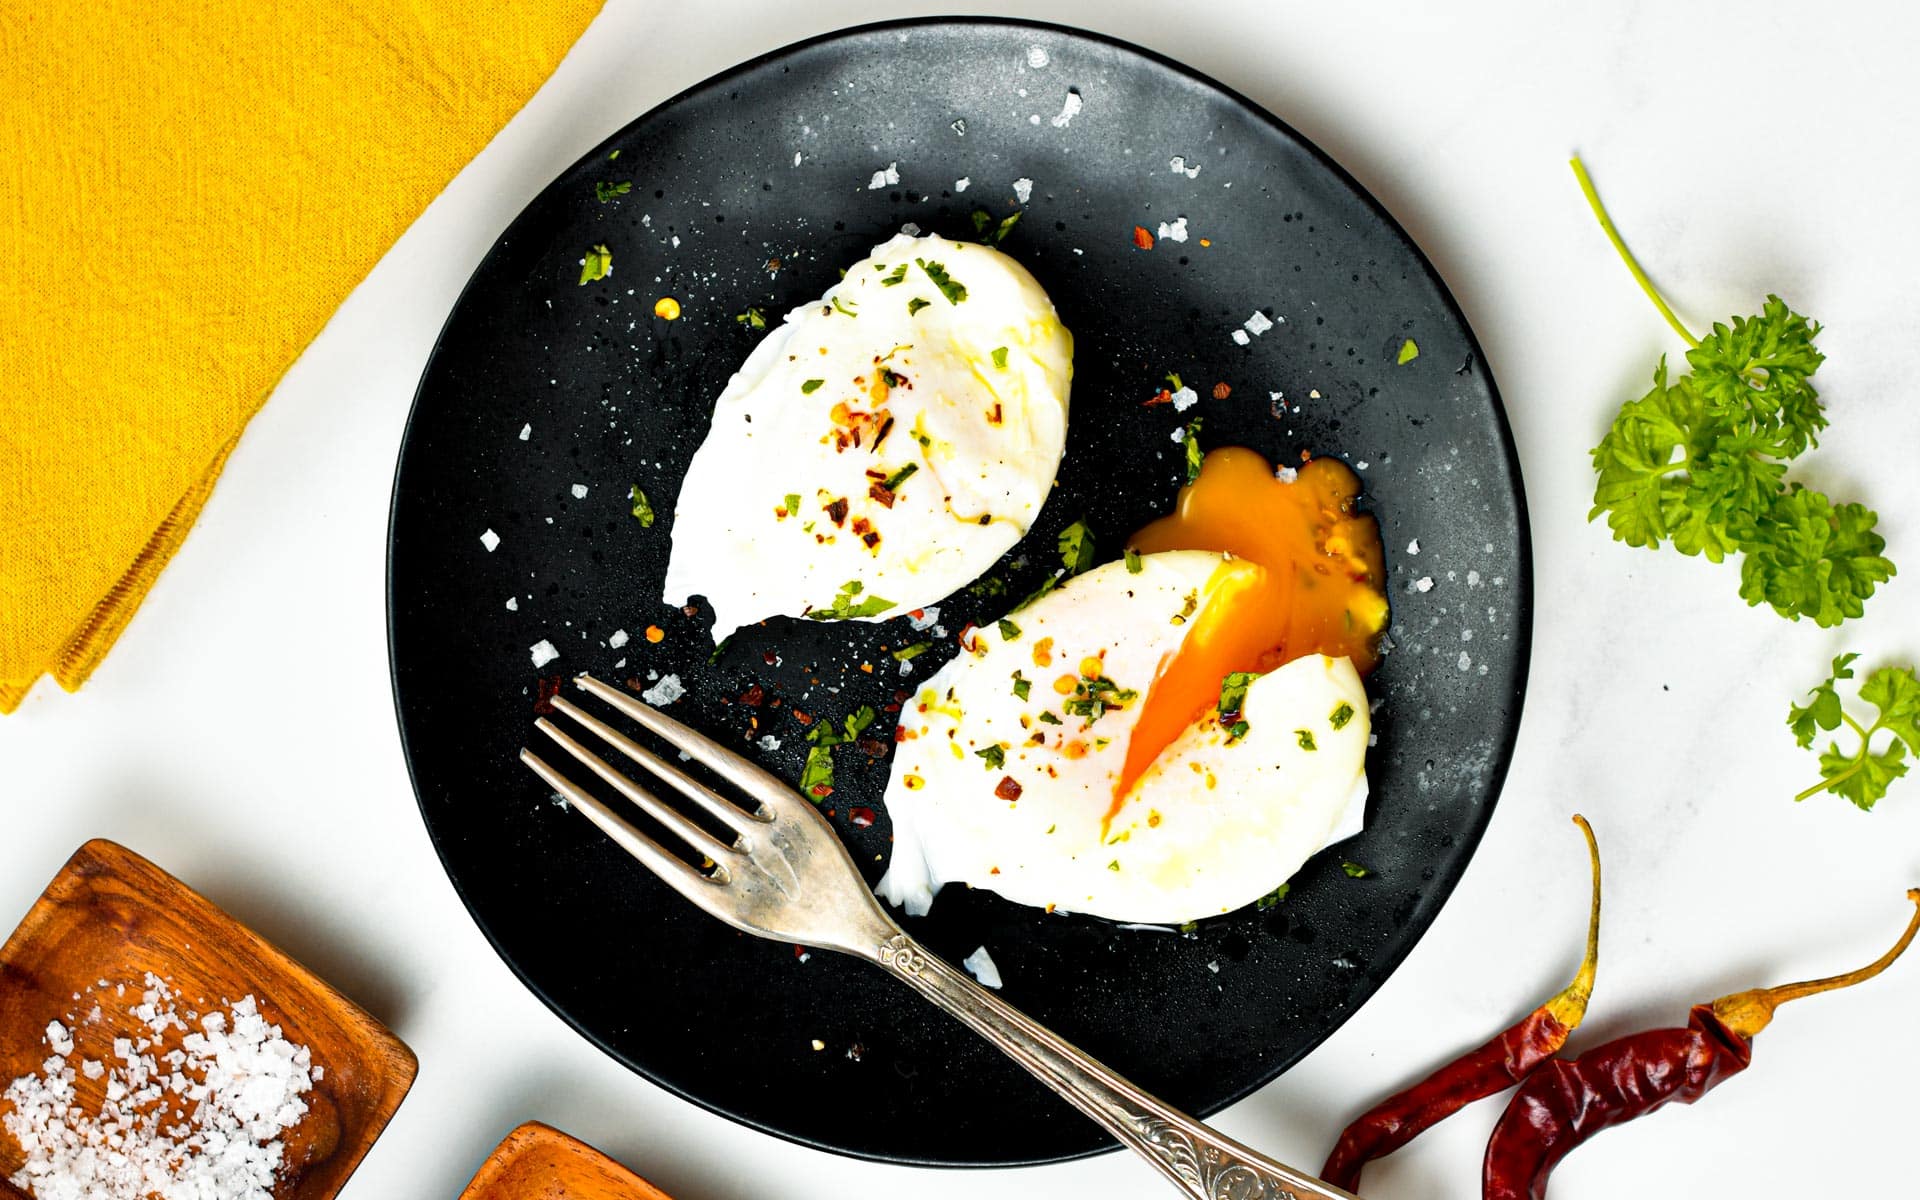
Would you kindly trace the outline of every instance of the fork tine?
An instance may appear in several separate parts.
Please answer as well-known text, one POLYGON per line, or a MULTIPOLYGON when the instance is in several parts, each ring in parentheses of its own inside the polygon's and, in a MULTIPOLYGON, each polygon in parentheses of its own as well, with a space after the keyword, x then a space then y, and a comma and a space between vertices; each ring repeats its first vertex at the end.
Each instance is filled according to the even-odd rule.
POLYGON ((716 819, 724 823, 738 835, 745 836, 764 822, 653 753, 562 696, 551 697, 553 706, 593 732, 654 775, 665 781, 716 819))
POLYGON ((798 795, 790 787, 747 759, 644 703, 589 675, 582 674, 574 679, 577 686, 601 698, 707 767, 769 808, 790 804, 798 795))
POLYGON ((654 840, 609 809, 596 798, 577 786, 530 751, 522 748, 520 760, 569 801, 570 805, 584 815, 633 858, 681 895, 704 909, 712 911, 720 881, 700 873, 688 864, 661 848, 654 840))
POLYGON ((721 866, 719 881, 725 882, 725 861, 735 858, 735 849, 721 841, 632 781, 545 718, 538 718, 534 725, 603 780, 618 790, 643 811, 721 866))

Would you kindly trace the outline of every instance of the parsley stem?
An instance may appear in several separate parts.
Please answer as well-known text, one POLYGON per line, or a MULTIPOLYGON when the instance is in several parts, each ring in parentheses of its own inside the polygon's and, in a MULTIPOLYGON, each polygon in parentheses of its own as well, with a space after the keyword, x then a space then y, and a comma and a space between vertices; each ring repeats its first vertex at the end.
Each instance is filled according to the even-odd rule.
POLYGON ((1700 341, 1690 333, 1655 288, 1625 244, 1598 197, 1597 192, 1580 158, 1576 154, 1570 161, 1570 165, 1591 208, 1612 244, 1635 279, 1668 323, 1690 347, 1697 347, 1700 341))

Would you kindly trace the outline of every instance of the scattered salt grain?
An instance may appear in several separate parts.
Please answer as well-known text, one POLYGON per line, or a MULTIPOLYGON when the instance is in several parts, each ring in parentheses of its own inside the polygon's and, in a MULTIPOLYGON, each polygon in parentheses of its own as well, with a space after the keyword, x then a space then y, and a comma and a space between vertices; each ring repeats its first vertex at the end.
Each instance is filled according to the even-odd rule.
POLYGON ((559 657, 559 653, 550 640, 543 639, 529 647, 532 664, 536 669, 542 668, 549 663, 559 657))
POLYGON ((778 750, 782 744, 780 739, 774 735, 768 734, 758 738, 757 745, 762 749, 768 751, 778 750))
POLYGON ((518 598, 510 596, 505 600, 505 608, 509 611, 518 611, 518 598))
POLYGON ((982 986, 996 990, 1002 987, 1003 981, 996 965, 985 947, 981 946, 962 960, 961 965, 972 974, 982 986))
POLYGON ((1231 333, 1232 340, 1239 345, 1245 346, 1249 344, 1251 339, 1247 331, 1243 328, 1236 328, 1231 333))
POLYGON ((1434 582, 1430 576, 1424 576, 1410 585, 1409 591, 1416 593, 1425 593, 1432 590, 1434 582))
POLYGON ((1418 539, 1414 539, 1407 545, 1407 554, 1417 556, 1420 552, 1420 547, 1418 539))
POLYGON ((641 697, 646 703, 655 707, 664 707, 670 705, 685 695, 686 690, 677 674, 666 674, 654 686, 642 692, 641 697))
POLYGON ((56 1020, 49 1023, 45 1031, 45 1039, 54 1054, 65 1057, 73 1052, 74 1044, 70 1033, 60 1021, 56 1020))
POLYGON ((1034 182, 1029 178, 1022 177, 1013 182, 1012 187, 1018 202, 1023 205, 1029 202, 1034 182))
POLYGON ((936 605, 929 605, 909 615, 910 627, 916 631, 924 630, 936 624, 940 614, 940 608, 936 605))
POLYGON ((900 182, 900 177, 897 167, 897 162, 890 162, 887 168, 875 171, 872 176, 868 185, 868 190, 880 190, 900 182))
POLYGON ((1066 94, 1061 112, 1049 121, 1054 128, 1067 128, 1072 119, 1082 111, 1083 100, 1078 90, 1070 89, 1066 94))
POLYGON ((1188 239, 1187 218, 1183 215, 1171 223, 1162 222, 1158 224, 1157 238, 1185 243, 1188 239))
POLYGON ((519 440, 526 441, 530 440, 531 428, 530 424, 524 424, 518 436, 519 440))
POLYGON ((910 237, 917 237, 922 233, 922 229, 917 223, 911 222, 907 222, 902 225, 900 232, 910 237))
POLYGON ((1187 434, 1185 427, 1180 427, 1174 429, 1171 433, 1171 440, 1177 444, 1181 444, 1185 442, 1187 434))
POLYGON ((1027 48, 1027 62, 1030 68, 1037 69, 1043 69, 1049 65, 1050 57, 1047 50, 1037 45, 1032 45, 1027 48))
POLYGON ((802 164, 802 152, 795 152, 792 165, 796 168, 802 164))
POLYGON ((956 180, 954 184, 954 191, 957 193, 965 192, 970 185, 970 177, 963 177, 956 180))
POLYGON ((583 499, 588 495, 589 489, 586 485, 577 483, 570 486, 570 491, 574 498, 579 499, 583 499))
POLYGON ((1202 167, 1198 164, 1188 166, 1184 156, 1174 156, 1169 161, 1169 168, 1172 173, 1183 174, 1190 179, 1196 178, 1202 167))
POLYGON ((1464 649, 1459 655, 1457 662, 1458 669, 1464 672, 1470 669, 1472 665, 1472 661, 1470 655, 1464 649))
POLYGON ((1243 326, 1247 331, 1257 336, 1265 333, 1273 327, 1274 322, 1261 311, 1256 310, 1248 319, 1243 326))
POLYGON ((500 536, 489 528, 481 534, 479 539, 489 553, 493 552, 501 542, 500 536))
POLYGON ((623 629, 617 629, 607 638, 607 645, 614 650, 625 646, 630 641, 629 634, 623 629))
POLYGON ((1298 470, 1290 466, 1283 466, 1275 469, 1275 477, 1277 481, 1290 484, 1296 482, 1298 477, 1298 470))
POLYGON ((1172 405, 1176 412, 1183 412, 1199 402, 1199 395, 1190 387, 1183 387, 1171 394, 1170 399, 1172 405))
POLYGON ((1467 583, 1469 587, 1478 587, 1482 581, 1480 573, 1476 570, 1469 570, 1467 577, 1467 583))

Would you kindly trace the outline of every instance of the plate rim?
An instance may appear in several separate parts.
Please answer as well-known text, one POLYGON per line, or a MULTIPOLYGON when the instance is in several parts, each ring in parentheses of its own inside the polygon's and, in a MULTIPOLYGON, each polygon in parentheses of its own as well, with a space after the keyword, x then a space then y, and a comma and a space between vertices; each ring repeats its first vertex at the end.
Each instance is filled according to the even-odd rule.
POLYGON ((833 29, 769 49, 698 81, 631 118, 561 168, 520 206, 482 252, 453 302, 423 363, 396 450, 386 526, 384 598, 389 687, 400 746, 415 804, 443 875, 492 951, 522 985, 578 1036, 648 1083, 707 1112, 790 1143, 856 1160, 906 1166, 972 1170, 1010 1169, 1080 1161, 1122 1149, 1118 1140, 1050 1155, 992 1160, 955 1160, 862 1151, 788 1131, 713 1103, 643 1068, 571 1017, 510 955, 453 872, 426 808, 401 692, 394 580, 396 532, 407 460, 431 372, 456 317, 490 262, 530 207, 564 175, 626 137, 629 131, 699 94, 718 89, 769 64, 827 43, 883 33, 939 28, 1006 28, 1076 39, 1135 56, 1215 92, 1299 148, 1349 190, 1406 247, 1463 333, 1470 353, 1479 363, 1491 405, 1497 451, 1512 484, 1516 533, 1516 671, 1511 692, 1512 718, 1496 743, 1487 781, 1487 801, 1462 839, 1458 868, 1433 879, 1444 891, 1424 930, 1383 961, 1341 1015, 1313 1042, 1292 1056, 1281 1056, 1265 1076, 1193 1111, 1195 1118, 1207 1119, 1265 1088, 1327 1042, 1373 998, 1440 918, 1469 868, 1502 797, 1524 719, 1531 664, 1534 617, 1534 569, 1530 514, 1517 443, 1490 361, 1451 287, 1405 225, 1343 165, 1283 118, 1215 77, 1148 47, 1100 32, 1049 21, 989 14, 931 15, 873 21, 833 29))

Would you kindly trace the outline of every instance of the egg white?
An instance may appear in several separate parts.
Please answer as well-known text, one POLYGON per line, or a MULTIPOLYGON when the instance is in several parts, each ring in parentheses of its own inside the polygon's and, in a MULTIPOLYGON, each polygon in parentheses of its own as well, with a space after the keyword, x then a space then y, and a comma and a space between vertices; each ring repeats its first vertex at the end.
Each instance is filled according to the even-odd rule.
POLYGON ((900 234, 854 265, 820 300, 799 306, 753 350, 718 398, 708 434, 690 464, 677 499, 663 599, 676 606, 703 595, 714 610, 713 638, 773 615, 854 614, 882 620, 935 602, 977 577, 1025 534, 1048 494, 1064 451, 1073 344, 1042 287, 1022 265, 988 246, 900 234), (874 486, 912 467, 884 503, 874 486), (873 382, 883 369, 900 381, 875 400, 873 382))
POLYGON ((1141 923, 1177 924, 1235 910, 1271 892, 1323 846, 1358 831, 1365 807, 1369 703, 1350 660, 1307 655, 1252 681, 1240 712, 1248 729, 1237 739, 1209 712, 1167 747, 1134 785, 1111 823, 1104 822, 1147 689, 1195 626, 1195 617, 1249 564, 1207 551, 1177 551, 1142 557, 1136 574, 1120 561, 1096 568, 1011 616, 1013 630, 980 629, 974 652, 962 654, 923 684, 903 713, 885 803, 894 828, 893 857, 877 891, 912 914, 925 913, 942 885, 957 882, 991 890, 1019 903, 1141 923), (1100 656, 1107 679, 1137 697, 1091 721, 1065 713, 1055 682, 1100 656), (992 745, 1005 759, 996 767, 979 753, 992 745), (1028 682, 1026 699, 1016 695, 1014 671, 1028 682), (1004 778, 1018 784, 1018 798, 1007 799, 1004 778), (1057 726, 1038 719, 1042 710, 1063 718, 1057 726))

